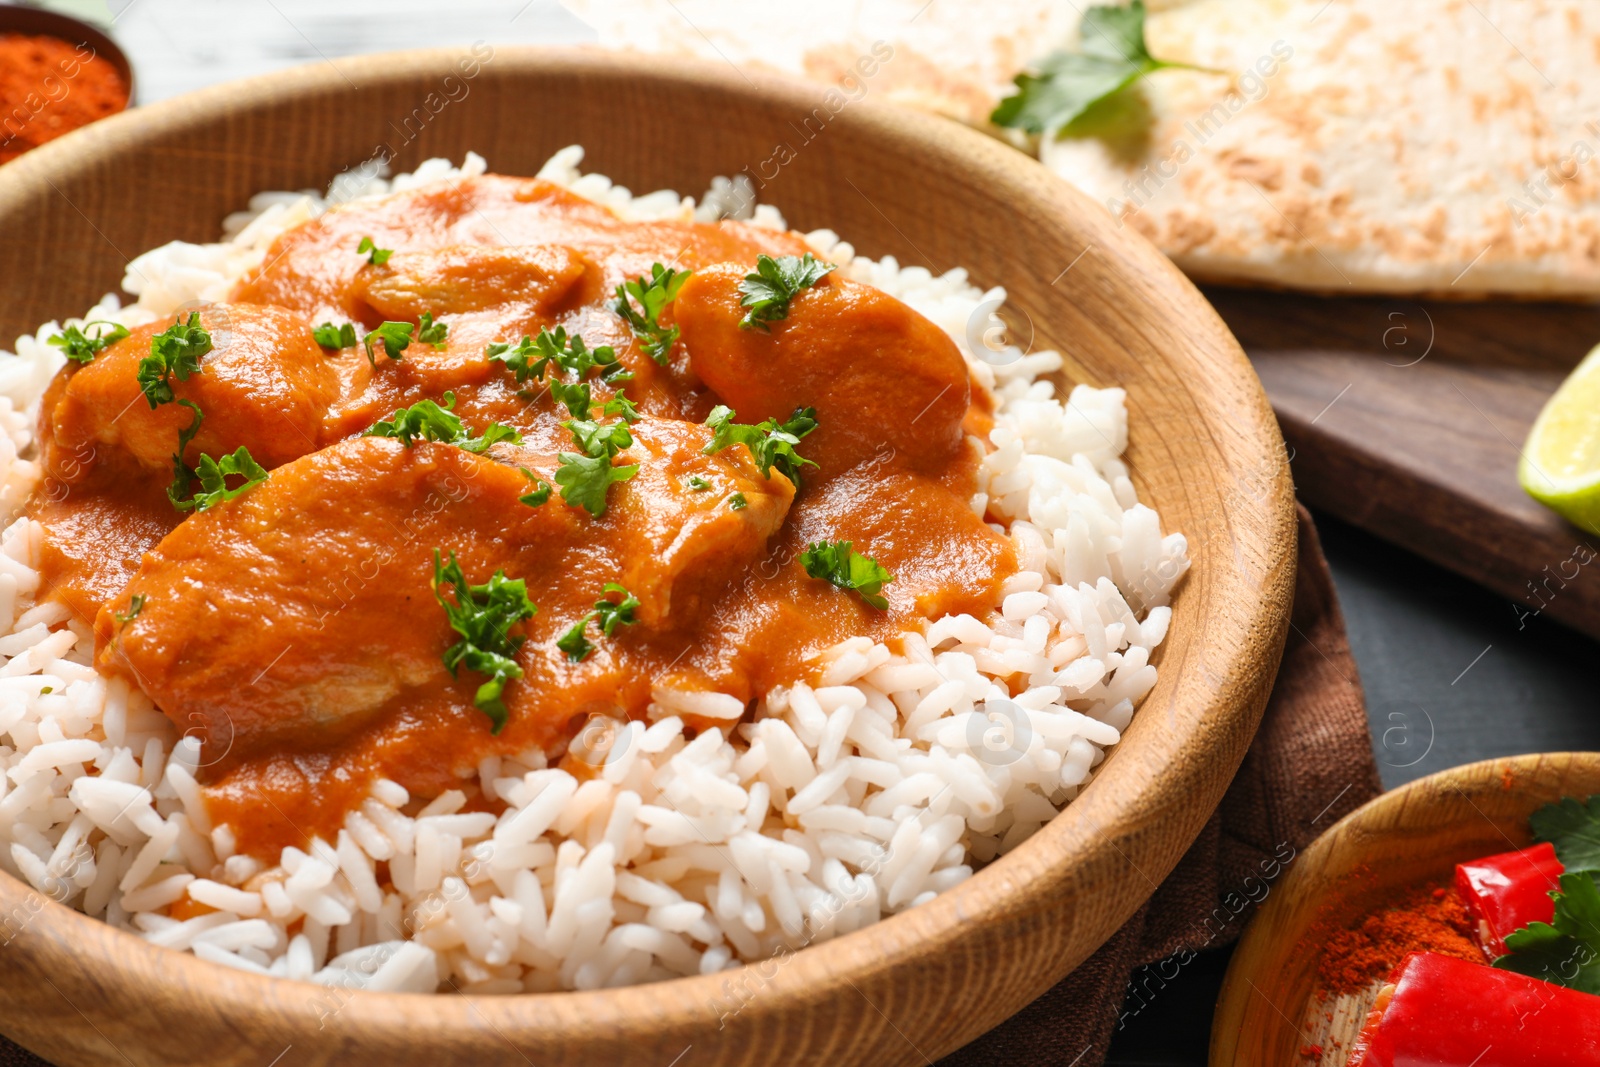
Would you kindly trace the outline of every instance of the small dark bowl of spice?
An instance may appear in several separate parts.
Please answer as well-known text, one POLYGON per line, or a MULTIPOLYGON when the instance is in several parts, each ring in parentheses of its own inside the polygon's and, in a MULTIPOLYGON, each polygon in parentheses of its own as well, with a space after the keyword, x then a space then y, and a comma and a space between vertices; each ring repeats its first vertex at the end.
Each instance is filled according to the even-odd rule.
POLYGON ((0 4, 0 166, 43 143, 127 108, 133 100, 134 82, 129 60, 107 35, 85 23, 47 10, 0 4))

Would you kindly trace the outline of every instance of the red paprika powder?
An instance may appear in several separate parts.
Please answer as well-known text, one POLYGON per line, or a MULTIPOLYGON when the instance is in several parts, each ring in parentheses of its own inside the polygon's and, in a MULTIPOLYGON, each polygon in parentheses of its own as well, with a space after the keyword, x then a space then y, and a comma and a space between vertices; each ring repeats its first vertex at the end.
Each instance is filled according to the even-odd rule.
POLYGON ((1319 966, 1319 981, 1324 996, 1357 993, 1385 977, 1413 951, 1427 951, 1482 963, 1482 953, 1472 938, 1473 922, 1456 890, 1448 886, 1426 885, 1405 891, 1384 908, 1366 917, 1359 926, 1334 933, 1327 941, 1319 966))
POLYGON ((74 45, 56 37, 0 33, 0 163, 4 163, 41 144, 128 106, 128 84, 114 65, 86 45, 74 45))

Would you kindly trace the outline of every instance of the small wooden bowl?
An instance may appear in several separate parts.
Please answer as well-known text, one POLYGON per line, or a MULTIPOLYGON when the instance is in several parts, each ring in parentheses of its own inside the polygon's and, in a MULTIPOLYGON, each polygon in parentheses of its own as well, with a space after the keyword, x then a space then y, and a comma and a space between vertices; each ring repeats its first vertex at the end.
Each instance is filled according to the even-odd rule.
POLYGON ((0 1029, 60 1064, 267 1064, 291 1047, 293 1064, 377 1065, 471 1063, 476 1067, 579 1064, 923 1063, 964 1044, 1011 1015, 1084 960, 1141 905, 1189 846, 1221 797, 1252 738, 1282 653, 1294 576, 1295 517, 1283 443, 1260 386, 1237 344, 1197 291, 1151 246, 1020 153, 951 123, 733 69, 590 52, 479 47, 476 54, 444 50, 341 60, 236 83, 139 109, 47 144, 0 171, 0 337, 85 308, 119 282, 127 257, 170 240, 215 241, 221 219, 259 190, 310 188, 386 149, 396 170, 476 149, 501 173, 532 175, 553 151, 580 141, 590 150, 584 165, 639 190, 701 191, 712 176, 747 173, 798 229, 833 227, 866 253, 942 270, 965 264, 980 285, 1005 284, 1020 335, 1067 353, 1071 380, 1127 387, 1132 416, 1129 458, 1141 496, 1189 538, 1194 567, 1179 591, 1158 685, 1090 787, 1031 840, 931 903, 781 960, 727 973, 604 992, 490 997, 353 994, 243 974, 162 949, 53 903, 0 875, 0 913, 27 919, 0 953, 0 1029))
POLYGON ((1600 794, 1600 753, 1572 753, 1524 756, 1486 761, 1439 772, 1381 795, 1339 821, 1296 858, 1249 925, 1230 962, 1213 1025, 1209 1061, 1212 1067, 1302 1067, 1307 1061, 1297 1054, 1312 1039, 1301 1029, 1321 958, 1315 947, 1328 932, 1347 928, 1409 886, 1452 878, 1456 863, 1530 845, 1527 819, 1534 810, 1561 797, 1600 794))
POLYGON ((90 24, 50 10, 6 4, 0 6, 0 34, 13 33, 54 37, 76 46, 87 46, 97 56, 106 60, 114 67, 127 85, 129 93, 127 107, 134 107, 136 87, 133 68, 120 47, 104 32, 90 24))

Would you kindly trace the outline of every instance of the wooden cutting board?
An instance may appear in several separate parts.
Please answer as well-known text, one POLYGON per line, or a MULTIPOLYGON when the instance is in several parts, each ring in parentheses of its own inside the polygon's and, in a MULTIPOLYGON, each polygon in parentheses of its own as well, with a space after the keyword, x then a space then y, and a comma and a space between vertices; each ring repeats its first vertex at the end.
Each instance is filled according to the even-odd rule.
POLYGON ((1520 447, 1541 407, 1568 372, 1600 339, 1600 304, 1471 303, 1322 297, 1218 287, 1205 292, 1247 351, 1266 388, 1289 446, 1296 487, 1302 499, 1507 596, 1506 619, 1518 629, 1541 614, 1600 637, 1600 538, 1570 525, 1528 497, 1516 483, 1520 447))

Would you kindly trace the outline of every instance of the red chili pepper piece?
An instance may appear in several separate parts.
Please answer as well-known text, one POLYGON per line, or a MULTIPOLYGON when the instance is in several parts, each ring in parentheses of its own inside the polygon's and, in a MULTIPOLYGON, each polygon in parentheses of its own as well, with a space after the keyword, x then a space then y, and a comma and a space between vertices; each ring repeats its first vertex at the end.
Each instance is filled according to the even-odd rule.
POLYGON ((1433 953, 1412 953, 1396 968, 1359 1035, 1347 1067, 1597 1067, 1600 1063, 1600 996, 1574 991, 1512 972, 1433 953))
POLYGON ((1551 922, 1555 905, 1549 894, 1560 889, 1558 878, 1565 870, 1550 843, 1544 843, 1530 848, 1491 856, 1456 865, 1456 888, 1476 923, 1478 943, 1490 960, 1505 953, 1504 936, 1531 922, 1551 922))

